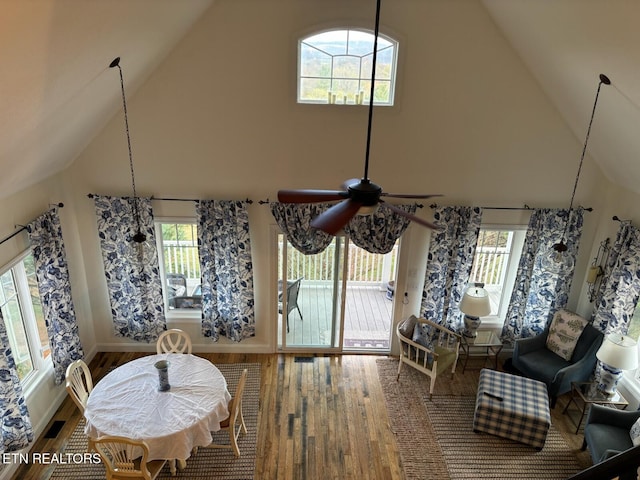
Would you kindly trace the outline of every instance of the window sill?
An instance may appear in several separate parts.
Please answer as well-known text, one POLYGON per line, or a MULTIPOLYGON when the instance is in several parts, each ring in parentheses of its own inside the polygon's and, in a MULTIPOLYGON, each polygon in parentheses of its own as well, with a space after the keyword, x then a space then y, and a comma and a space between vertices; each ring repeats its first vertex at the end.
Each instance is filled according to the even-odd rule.
POLYGON ((53 377, 53 366, 52 362, 48 362, 48 364, 43 368, 34 373, 23 385, 23 395, 27 401, 32 395, 38 394, 40 390, 40 386, 51 377, 53 377))
POLYGON ((199 309, 195 310, 183 309, 176 309, 174 310, 170 310, 166 315, 166 319, 169 321, 184 321, 182 320, 196 321, 194 320, 200 321, 202 318, 202 311, 199 309))

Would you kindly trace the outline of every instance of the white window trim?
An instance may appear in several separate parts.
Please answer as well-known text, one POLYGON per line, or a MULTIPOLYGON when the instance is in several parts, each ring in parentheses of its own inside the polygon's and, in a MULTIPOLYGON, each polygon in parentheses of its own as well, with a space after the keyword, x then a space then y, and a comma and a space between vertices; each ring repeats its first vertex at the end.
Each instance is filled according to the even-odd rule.
MULTIPOLYGON (((161 278, 164 281, 166 277, 165 273, 164 256, 162 253, 162 235, 161 224, 171 223, 182 224, 197 224, 197 218, 188 216, 190 217, 154 217, 154 227, 156 235, 156 243, 158 255, 158 259, 161 278)), ((169 310, 167 307, 168 303, 166 287, 163 282, 162 288, 165 313, 165 317, 167 321, 184 320, 193 323, 199 323, 202 318, 202 310, 198 309, 175 309, 169 310)))
MULTIPOLYGON (((528 225, 486 224, 481 224, 480 230, 489 230, 514 231, 511 250, 507 267, 507 275, 504 282, 504 287, 505 291, 512 292, 515 284, 516 275, 522 252, 527 229, 528 225)), ((507 297, 502 296, 500 308, 497 315, 490 315, 482 318, 482 327, 495 328, 503 328, 511 296, 507 297)))
POLYGON ((53 375, 53 363, 50 355, 46 360, 42 355, 41 348, 35 349, 33 345, 40 345, 40 338, 38 333, 34 310, 23 264, 23 260, 32 253, 31 249, 26 249, 0 269, 0 276, 11 270, 17 272, 21 270, 21 275, 14 275, 20 306, 21 315, 22 315, 34 370, 21 381, 24 395, 27 400, 44 380, 53 375))

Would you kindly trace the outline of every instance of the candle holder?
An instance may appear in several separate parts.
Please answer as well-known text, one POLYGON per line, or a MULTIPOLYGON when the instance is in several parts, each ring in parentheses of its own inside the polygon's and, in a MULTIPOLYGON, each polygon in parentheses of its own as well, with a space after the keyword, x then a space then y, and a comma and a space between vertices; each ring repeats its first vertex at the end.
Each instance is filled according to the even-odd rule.
POLYGON ((158 391, 168 391, 171 387, 169 383, 168 372, 169 362, 166 360, 161 360, 154 363, 154 365, 158 372, 159 380, 159 384, 158 391))

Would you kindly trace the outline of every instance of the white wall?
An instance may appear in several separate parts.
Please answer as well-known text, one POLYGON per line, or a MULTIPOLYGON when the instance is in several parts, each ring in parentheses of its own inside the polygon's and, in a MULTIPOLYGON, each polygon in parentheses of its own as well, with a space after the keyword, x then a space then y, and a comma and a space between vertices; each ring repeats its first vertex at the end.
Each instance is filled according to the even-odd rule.
MULTIPOLYGON (((295 0, 218 0, 136 94, 127 97, 138 193, 160 197, 235 199, 251 198, 250 216, 255 275, 257 337, 235 344, 222 339, 217 345, 201 336, 198 321, 185 320, 172 324, 189 330, 198 351, 274 352, 276 324, 271 227, 274 223, 267 206, 256 203, 262 199, 276 200, 277 189, 303 187, 336 188, 346 179, 361 176, 365 145, 367 108, 295 104, 296 41, 299 36, 329 26, 372 26, 372 4, 365 0, 306 2, 295 0)), ((397 105, 392 108, 375 108, 370 177, 390 192, 444 194, 438 203, 496 206, 568 207, 583 140, 575 138, 477 1, 396 0, 383 6, 382 31, 400 39, 397 105)), ((62 220, 82 341, 89 354, 103 350, 151 350, 155 348, 114 337, 92 202, 86 194, 131 195, 122 113, 113 118, 66 172, 15 196, 0 200, 0 237, 34 218, 52 202, 63 201, 62 220)), ((587 155, 575 203, 596 209, 585 215, 585 231, 569 306, 583 313, 591 307, 584 300, 584 274, 599 241, 618 227, 610 222, 611 213, 628 219, 640 216, 637 197, 612 187, 587 155)), ((419 309, 429 232, 414 224, 405 235, 399 267, 398 292, 408 291, 409 305, 401 305, 403 295, 396 295, 396 320, 419 309)), ((192 203, 154 201, 155 215, 192 216, 192 203)), ((527 223, 521 213, 486 210, 485 222, 508 224, 527 223)), ((1 265, 27 244, 22 237, 0 246, 1 265)), ((102 75, 111 75, 115 92, 121 88, 116 71, 106 69, 102 75)), ((37 421, 47 417, 39 405, 31 411, 37 421)), ((432 210, 427 206, 418 213, 428 219, 432 210)), ((61 389, 49 386, 42 398, 61 389)), ((121 61, 126 82, 127 58, 121 61)))

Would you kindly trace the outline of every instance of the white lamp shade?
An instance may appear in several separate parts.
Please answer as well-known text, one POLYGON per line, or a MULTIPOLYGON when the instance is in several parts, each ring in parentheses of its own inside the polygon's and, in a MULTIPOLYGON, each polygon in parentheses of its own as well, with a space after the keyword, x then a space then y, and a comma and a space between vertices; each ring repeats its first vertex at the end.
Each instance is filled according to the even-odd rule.
POLYGON ((490 314, 491 309, 488 292, 484 288, 473 286, 468 288, 463 297, 459 305, 460 312, 472 317, 482 317, 490 314))
POLYGON ((619 334, 611 334, 606 336, 600 349, 597 351, 596 356, 601 362, 615 368, 623 370, 632 370, 638 368, 638 353, 637 342, 630 337, 619 334))

